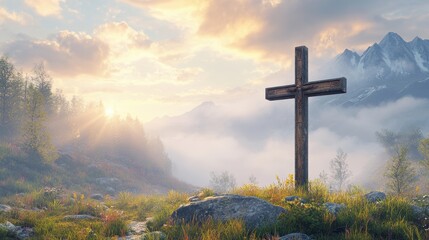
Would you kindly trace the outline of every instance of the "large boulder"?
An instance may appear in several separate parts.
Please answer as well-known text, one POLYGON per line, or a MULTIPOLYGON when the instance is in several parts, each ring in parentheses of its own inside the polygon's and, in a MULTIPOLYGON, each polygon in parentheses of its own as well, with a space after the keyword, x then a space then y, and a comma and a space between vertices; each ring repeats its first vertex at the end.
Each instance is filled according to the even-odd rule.
POLYGON ((253 229, 267 225, 270 225, 275 223, 280 214, 287 213, 285 209, 281 207, 273 205, 259 198, 227 194, 213 197, 209 197, 201 201, 193 202, 179 207, 171 216, 172 223, 201 223, 209 219, 212 219, 216 221, 226 221, 234 219, 243 220, 248 229, 253 229))
POLYGON ((366 198, 368 202, 373 203, 381 201, 384 201, 386 198, 386 194, 383 192, 376 191, 372 191, 372 192, 365 194, 365 198, 366 198))

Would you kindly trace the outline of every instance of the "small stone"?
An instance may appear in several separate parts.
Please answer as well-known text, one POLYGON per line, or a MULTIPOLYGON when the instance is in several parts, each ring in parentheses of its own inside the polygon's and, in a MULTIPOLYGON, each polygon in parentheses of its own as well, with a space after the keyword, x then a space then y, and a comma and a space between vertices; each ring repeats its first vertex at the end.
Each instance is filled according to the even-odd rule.
POLYGON ((279 240, 311 240, 311 239, 308 235, 301 233, 292 233, 281 237, 279 240))
POLYGON ((0 204, 0 212, 8 212, 12 210, 12 209, 13 208, 8 205, 0 204))
POLYGON ((201 200, 199 196, 192 196, 188 198, 189 203, 190 202, 194 202, 199 201, 201 200))
POLYGON ((285 201, 287 202, 291 202, 298 201, 302 203, 306 203, 308 201, 300 197, 296 196, 287 196, 286 198, 285 196, 285 201))
POLYGON ((119 237, 116 239, 121 240, 141 240, 142 238, 142 236, 140 235, 129 235, 124 237, 119 237))
POLYGON ((99 194, 93 194, 89 197, 92 199, 98 200, 101 201, 104 199, 103 195, 99 194))
POLYGON ((420 220, 421 219, 425 219, 428 215, 429 211, 427 210, 429 210, 427 207, 426 209, 422 207, 415 205, 411 205, 412 210, 413 214, 416 218, 420 220))
POLYGON ((373 203, 379 202, 380 201, 384 201, 386 198, 386 194, 383 192, 376 191, 372 191, 372 192, 365 194, 365 198, 366 198, 368 202, 373 203))
POLYGON ((141 240, 166 240, 167 238, 166 234, 162 233, 164 232, 159 231, 155 231, 155 232, 146 233, 142 235, 141 236, 141 240))
POLYGON ((147 221, 143 222, 132 221, 128 226, 130 235, 137 235, 145 233, 148 231, 147 226, 147 221))
POLYGON ((345 204, 330 203, 328 202, 323 204, 330 213, 336 216, 339 212, 340 211, 346 207, 345 204))

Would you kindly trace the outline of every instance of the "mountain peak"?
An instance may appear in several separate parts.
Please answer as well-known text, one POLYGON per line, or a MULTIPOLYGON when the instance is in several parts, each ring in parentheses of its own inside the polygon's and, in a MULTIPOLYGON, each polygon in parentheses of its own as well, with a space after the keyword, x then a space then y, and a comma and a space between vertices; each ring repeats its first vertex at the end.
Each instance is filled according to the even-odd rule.
POLYGON ((345 49, 343 53, 337 56, 335 61, 338 63, 344 65, 342 66, 354 67, 359 62, 360 56, 355 52, 348 49, 345 49))
POLYGON ((423 41, 420 37, 416 36, 411 42, 418 42, 423 41))
POLYGON ((356 55, 357 53, 346 48, 341 55, 352 56, 356 55))
POLYGON ((401 36, 396 33, 392 32, 388 32, 384 38, 383 38, 379 44, 381 47, 385 47, 389 45, 393 45, 397 46, 398 45, 405 44, 405 42, 402 38, 401 36))

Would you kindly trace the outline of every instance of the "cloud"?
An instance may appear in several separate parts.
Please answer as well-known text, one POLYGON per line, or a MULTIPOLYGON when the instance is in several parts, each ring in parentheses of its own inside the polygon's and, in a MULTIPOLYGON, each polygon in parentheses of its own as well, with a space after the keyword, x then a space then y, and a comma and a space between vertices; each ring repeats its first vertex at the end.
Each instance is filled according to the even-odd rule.
POLYGON ((7 9, 0 7, 0 24, 1 24, 7 21, 15 22, 21 24, 25 24, 26 22, 26 18, 24 15, 16 13, 17 12, 9 12, 7 9))
POLYGON ((346 48, 362 51, 376 39, 380 39, 389 31, 396 31, 403 36, 411 38, 422 33, 429 20, 429 15, 423 10, 429 8, 429 2, 424 2, 417 0, 406 2, 395 0, 389 2, 365 0, 357 2, 347 2, 335 0, 319 1, 304 0, 300 1, 264 0, 209 0, 205 1, 191 0, 177 2, 172 0, 152 1, 122 0, 149 11, 156 17, 171 22, 186 30, 189 39, 198 39, 199 44, 216 48, 224 52, 227 48, 231 53, 261 61, 270 61, 278 63, 284 66, 290 66, 294 46, 306 45, 310 48, 314 58, 331 57, 341 52, 346 48), (181 19, 177 16, 186 16, 181 19))
POLYGON ((94 31, 94 35, 108 45, 111 51, 111 56, 119 61, 140 59, 144 53, 150 46, 152 42, 146 34, 142 31, 138 31, 129 26, 126 22, 110 22, 100 26, 94 31))
POLYGON ((65 76, 74 76, 82 74, 101 75, 106 74, 104 69, 109 52, 108 46, 101 41, 87 34, 68 31, 61 31, 54 38, 47 40, 37 40, 26 38, 19 39, 6 44, 3 48, 3 52, 16 61, 18 65, 30 68, 38 63, 43 62, 48 69, 56 75, 65 76))
POLYGON ((60 16, 62 9, 60 5, 61 1, 63 0, 25 0, 25 4, 26 4, 37 12, 39 15, 44 16, 60 16))

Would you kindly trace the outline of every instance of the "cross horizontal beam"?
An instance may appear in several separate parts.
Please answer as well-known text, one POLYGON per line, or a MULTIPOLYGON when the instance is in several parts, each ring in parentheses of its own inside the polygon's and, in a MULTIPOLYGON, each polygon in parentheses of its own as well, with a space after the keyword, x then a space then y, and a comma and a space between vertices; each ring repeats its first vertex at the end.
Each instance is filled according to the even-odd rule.
MULTIPOLYGON (((346 78, 342 77, 343 78, 339 78, 317 81, 309 82, 304 84, 301 88, 304 95, 308 97, 317 96, 337 94, 342 93, 346 93, 347 84, 346 83, 346 78)), ((271 101, 275 100, 290 99, 295 98, 297 88, 295 84, 291 85, 287 85, 281 86, 276 87, 266 88, 266 99, 271 101)))

